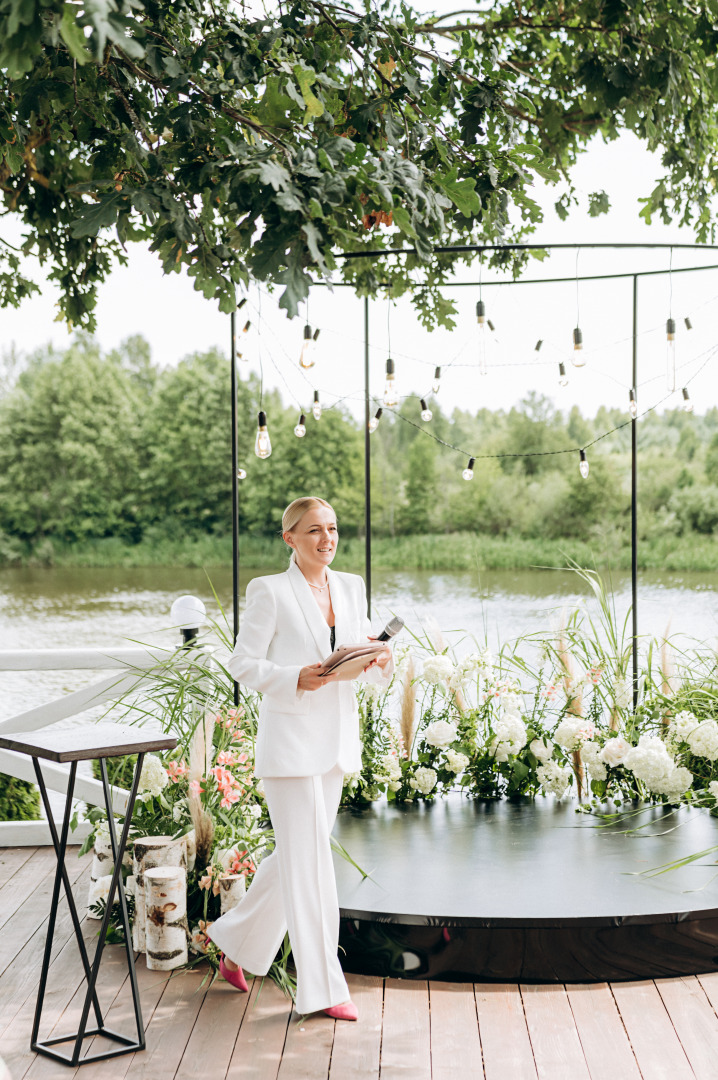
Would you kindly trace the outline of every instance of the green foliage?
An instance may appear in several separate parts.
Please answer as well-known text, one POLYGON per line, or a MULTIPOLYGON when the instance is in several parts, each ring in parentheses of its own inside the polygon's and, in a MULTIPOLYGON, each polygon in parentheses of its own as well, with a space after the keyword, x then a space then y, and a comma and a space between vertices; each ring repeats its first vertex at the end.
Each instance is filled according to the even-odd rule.
POLYGON ((39 789, 32 783, 0 773, 0 820, 5 821, 37 820, 41 818, 39 789))
MULTIPOLYGON (((1 0, 0 5, 0 63, 5 91, 0 102, 0 186, 7 210, 22 222, 23 254, 36 254, 60 289, 62 315, 72 324, 93 327, 97 288, 130 241, 147 241, 167 273, 186 271, 202 294, 228 313, 236 303, 235 292, 256 278, 283 287, 280 305, 293 317, 313 281, 337 271, 362 294, 376 294, 385 282, 395 296, 412 287, 418 317, 427 325, 452 325, 453 304, 441 296, 441 286, 456 259, 431 257, 434 244, 524 240, 542 219, 529 191, 536 177, 567 184, 555 204, 563 216, 578 202, 569 173, 593 134, 610 140, 626 129, 662 154, 662 174, 643 200, 642 216, 691 224, 701 241, 713 237, 716 133, 715 11, 678 0, 658 0, 646 18, 644 5, 600 0, 564 0, 517 10, 512 0, 469 11, 425 18, 403 3, 353 9, 317 0, 297 0, 260 19, 249 17, 231 1, 160 3, 156 0, 1 0), (409 245, 416 251, 405 260, 336 260, 335 252, 409 245)), ((20 272, 19 253, 4 246, 0 266, 0 304, 15 304, 37 287, 20 272)), ((592 216, 608 211, 607 194, 593 191, 586 207, 592 216)), ((517 252, 506 260, 516 270, 529 256, 517 252)))

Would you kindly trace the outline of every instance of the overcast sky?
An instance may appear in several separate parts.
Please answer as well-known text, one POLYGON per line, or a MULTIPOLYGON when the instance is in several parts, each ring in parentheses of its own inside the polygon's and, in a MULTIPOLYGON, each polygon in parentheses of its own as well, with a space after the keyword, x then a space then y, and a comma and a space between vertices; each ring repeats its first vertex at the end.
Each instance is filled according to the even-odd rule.
MULTIPOLYGON (((439 397, 443 408, 511 408, 532 389, 551 396, 562 409, 577 403, 585 414, 593 415, 600 404, 626 406, 630 384, 631 280, 583 283, 578 290, 586 365, 579 370, 571 366, 573 328, 577 317, 576 284, 488 286, 493 275, 484 272, 484 298, 497 335, 490 343, 488 374, 479 375, 474 288, 455 288, 460 310, 456 331, 427 333, 419 326, 408 298, 391 309, 391 342, 400 394, 428 393, 436 363, 445 369, 439 397), (570 385, 558 388, 558 361, 566 360, 570 385), (533 351, 538 337, 545 342, 539 355, 533 351)), ((315 387, 328 406, 341 397, 356 416, 363 412, 363 304, 347 289, 314 288, 310 302, 310 324, 321 328, 316 367, 306 374, 297 367, 305 314, 291 322, 277 308, 278 297, 252 287, 246 309, 254 325, 242 343, 247 359, 240 371, 259 370, 260 350, 265 386, 279 387, 286 402, 308 410, 315 387)), ((131 334, 141 334, 150 342, 154 359, 163 365, 173 365, 188 353, 215 345, 228 349, 229 320, 199 294, 186 276, 163 276, 157 257, 132 244, 129 265, 115 270, 99 292, 97 337, 106 350, 131 334)), ((560 190, 541 184, 533 192, 546 214, 534 237, 537 242, 648 242, 691 243, 693 234, 676 226, 646 225, 639 217, 639 198, 650 193, 661 167, 631 135, 608 145, 596 139, 573 175, 583 205, 562 223, 552 208, 560 190), (606 189, 613 207, 608 215, 592 220, 585 211, 589 191, 606 189)), ((680 387, 687 382, 698 412, 715 403, 718 389, 718 361, 709 358, 718 338, 718 270, 673 275, 671 302, 668 276, 643 279, 639 286, 639 401, 641 410, 665 399, 665 324, 670 304, 677 323, 678 392, 665 403, 670 408, 680 403, 680 387), (688 333, 682 321, 688 315, 695 329, 688 333)), ((28 266, 43 292, 16 310, 0 310, 0 344, 30 351, 48 342, 62 348, 70 340, 64 325, 55 321, 57 290, 43 281, 38 267, 28 266)), ((580 274, 668 268, 669 252, 623 251, 601 252, 583 249, 577 261, 580 274)), ((388 301, 381 299, 371 303, 372 392, 381 395, 387 348, 388 301)), ((572 276, 576 271, 576 254, 562 251, 529 267, 526 277, 572 276)), ((673 268, 718 262, 718 252, 673 252, 673 268)), ((476 279, 479 268, 460 268, 461 280, 476 279)))

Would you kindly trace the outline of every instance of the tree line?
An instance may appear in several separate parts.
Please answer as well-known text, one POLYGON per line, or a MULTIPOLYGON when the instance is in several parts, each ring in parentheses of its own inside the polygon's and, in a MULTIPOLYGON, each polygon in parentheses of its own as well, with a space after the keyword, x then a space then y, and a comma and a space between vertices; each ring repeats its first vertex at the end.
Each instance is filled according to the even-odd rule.
MULTIPOLYGON (((49 542, 71 545, 113 536, 129 545, 164 537, 225 536, 231 532, 230 368, 220 350, 193 354, 163 371, 152 360, 147 342, 131 336, 117 349, 104 354, 93 338, 80 333, 66 350, 46 349, 24 358, 6 353, 0 374, 0 561, 13 561, 49 542)), ((416 420, 418 402, 407 398, 393 416, 387 409, 372 439, 372 528, 377 537, 470 531, 498 536, 586 539, 607 547, 626 538, 630 525, 630 428, 625 427, 589 450, 590 478, 579 476, 577 453, 545 454, 583 445, 627 420, 624 411, 602 407, 590 420, 576 408, 561 412, 549 398, 532 393, 511 410, 456 410, 446 416, 438 399, 432 401, 433 421, 421 431, 401 418, 416 420), (477 456, 472 482, 462 480, 466 459, 426 436, 427 429, 444 441, 474 450, 477 456)), ((312 491, 332 501, 345 532, 361 535, 364 514, 363 425, 340 407, 325 409, 319 422, 308 415, 306 437, 295 437, 296 409, 285 405, 277 391, 264 392, 262 405, 269 417, 273 453, 263 462, 253 454, 260 385, 252 374, 239 383, 239 459, 248 476, 240 483, 239 524, 243 534, 277 536, 282 510, 290 499, 312 491)), ((639 522, 642 540, 665 535, 712 534, 718 527, 718 408, 698 417, 678 410, 645 416, 640 422, 639 522)))

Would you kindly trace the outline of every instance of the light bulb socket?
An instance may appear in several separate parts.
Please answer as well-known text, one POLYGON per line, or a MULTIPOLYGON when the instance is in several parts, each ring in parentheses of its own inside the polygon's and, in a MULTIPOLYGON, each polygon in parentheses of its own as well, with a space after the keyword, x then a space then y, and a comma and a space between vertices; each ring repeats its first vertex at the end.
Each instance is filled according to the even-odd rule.
POLYGON ((689 316, 684 318, 684 323, 687 330, 691 330, 693 329, 693 325, 691 320, 689 316))
POLYGON ((249 320, 248 319, 243 328, 243 333, 247 333, 251 326, 251 321, 249 320))
POLYGON ((438 366, 435 369, 434 376, 434 380, 440 380, 441 376, 441 368, 442 367, 438 366))
POLYGON ((393 376, 395 372, 395 367, 393 359, 390 356, 386 361, 386 376, 393 376))
POLYGON ((376 412, 375 414, 375 418, 378 422, 380 420, 383 414, 383 408, 379 407, 376 412))
POLYGON ((259 411, 258 416, 258 428, 266 428, 267 422, 266 413, 263 411, 259 411))
POLYGON ((629 391, 629 401, 631 402, 635 402, 636 400, 635 390, 632 387, 629 391))
POLYGON ((676 331, 676 324, 674 318, 668 318, 666 322, 666 330, 667 340, 671 341, 674 340, 676 331))
POLYGON ((541 349, 543 345, 543 341, 542 339, 538 339, 534 348, 534 351, 538 353, 541 349))
POLYGON ((299 418, 298 425, 299 426, 304 426, 306 422, 306 419, 305 414, 301 413, 299 418))
POLYGON ((422 411, 428 411, 427 403, 426 403, 425 399, 420 399, 420 406, 422 411))
POLYGON ((483 323, 485 319, 486 309, 484 300, 479 300, 476 304, 476 315, 478 323, 483 323))
POLYGON ((468 470, 473 470, 475 463, 475 458, 471 457, 468 462, 467 469, 468 470))
POLYGON ((565 364, 562 360, 559 363, 559 374, 561 378, 566 378, 566 371, 565 364))
POLYGON ((247 297, 243 297, 237 304, 236 309, 238 311, 242 309, 245 305, 247 302, 247 297))
POLYGON ((581 329, 577 326, 573 331, 573 337, 574 349, 581 349, 583 346, 583 338, 581 329))
POLYGON ((320 334, 320 330, 318 327, 314 332, 313 336, 313 340, 315 343, 318 339, 320 334))
POLYGON ((306 324, 304 327, 303 336, 305 341, 308 341, 312 339, 312 330, 310 325, 306 324))
POLYGON ((686 402, 690 401, 690 398, 688 390, 685 386, 683 389, 682 387, 682 394, 684 402, 686 402))
POLYGON ((487 323, 487 324, 489 328, 492 332, 495 332, 495 326, 492 321, 488 318, 487 323))
POLYGON ((314 393, 313 400, 315 404, 319 404, 319 394, 318 390, 315 390, 314 393))

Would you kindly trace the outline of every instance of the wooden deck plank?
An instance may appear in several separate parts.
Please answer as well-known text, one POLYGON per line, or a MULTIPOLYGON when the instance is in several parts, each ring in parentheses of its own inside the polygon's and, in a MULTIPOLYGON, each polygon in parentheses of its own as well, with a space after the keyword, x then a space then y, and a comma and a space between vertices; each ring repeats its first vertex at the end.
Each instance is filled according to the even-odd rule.
POLYGON ((714 1080, 718 1073, 718 1019, 701 985, 695 977, 655 980, 658 991, 697 1080, 714 1080))
POLYGON ((540 1080, 591 1080, 581 1043, 579 1039, 565 988, 556 984, 522 984, 520 988, 532 1050, 540 1080))
POLYGON ((35 847, 15 847, 0 849, 0 910, 4 903, 1 893, 1 890, 12 877, 16 871, 35 855, 38 850, 42 850, 35 847))
MULTIPOLYGON (((25 904, 7 924, 0 937, 0 949, 5 949, 6 957, 12 957, 0 976, 0 1014, 4 1027, 10 1022, 30 995, 36 993, 45 945, 50 899, 48 895, 43 906, 25 904), (13 942, 11 931, 17 935, 13 942)), ((74 941, 74 932, 66 903, 62 901, 60 905, 54 936, 51 960, 52 965, 70 940, 74 941)), ((86 900, 91 861, 87 858, 69 866, 69 875, 76 904, 79 913, 86 900)))
POLYGON ((250 997, 246 1007, 227 1075, 228 1080, 276 1080, 279 1069, 293 1004, 275 984, 266 979, 256 978, 250 990, 250 997))
MULTIPOLYGON (((48 1038, 79 988, 85 986, 84 974, 78 949, 73 935, 55 958, 50 968, 44 1003, 40 1038, 48 1038)), ((36 981, 31 987, 29 994, 10 1020, 7 1011, 2 1021, 8 1020, 7 1027, 0 1038, 0 1044, 12 1063, 12 1073, 14 1080, 21 1080, 37 1057, 30 1049, 30 1042, 38 985, 36 981)), ((83 939, 91 956, 97 941, 98 921, 85 919, 82 924, 83 939)), ((101 1004, 105 1004, 101 996, 101 1004)))
POLYGON ((516 984, 475 984, 474 989, 486 1080, 536 1080, 537 1074, 520 991, 516 984))
MULTIPOLYGON (((170 977, 171 973, 154 972, 147 969, 144 956, 140 955, 136 960, 136 970, 144 1024, 147 1032, 170 977)), ((136 1057, 141 1057, 143 1053, 124 1055, 107 1061, 88 1064, 80 1067, 74 1072, 68 1069, 65 1074, 65 1080, 124 1080, 131 1068, 136 1057)), ((114 1030, 131 1034, 134 1030, 134 1014, 129 979, 126 978, 105 1016, 106 1023, 114 1030)), ((88 1051, 109 1048, 110 1042, 99 1037, 88 1043, 88 1051)))
MULTIPOLYGON (((225 980, 217 978, 207 991, 177 1073, 175 1080, 197 1080, 197 1063, 201 1061, 203 1074, 216 1080, 223 1080, 228 1070, 238 1033, 250 995, 239 991, 225 980)), ((201 969, 204 975, 209 971, 209 967, 201 969)))
POLYGON ((718 972, 702 975, 698 975, 697 978, 711 1005, 714 1011, 718 1014, 718 972))
POLYGON ((340 1023, 320 1012, 303 1017, 294 1010, 292 1014, 288 1026, 278 1074, 278 1080, 326 1080, 329 1073, 336 1024, 340 1023))
MULTIPOLYGON (((195 971, 177 972, 167 982, 147 1028, 147 1046, 145 1051, 134 1054, 126 1075, 134 1080, 171 1080, 179 1067, 205 995, 204 991, 197 992, 203 975, 195 971)), ((162 972, 151 972, 155 976, 163 976, 162 972)), ((115 1080, 115 1073, 107 1074, 115 1080)), ((81 1076, 86 1076, 83 1068, 81 1076)))
POLYGON ((597 984, 575 984, 566 986, 569 1002, 589 1071, 592 1080, 641 1080, 641 1075, 617 1006, 607 983, 597 984))
POLYGON ((345 1022, 336 1024, 329 1080, 378 1080, 380 1069, 380 1060, 382 1033, 384 981, 378 977, 364 976, 348 974, 347 981, 351 996, 359 1011, 359 1023, 345 1022))
POLYGON ((657 988, 653 982, 612 982, 611 988, 633 1049, 641 1074, 649 1080, 694 1080, 694 1075, 657 988))
POLYGON ((29 901, 33 893, 41 887, 49 880, 51 891, 56 862, 54 849, 39 848, 33 857, 17 868, 14 873, 6 882, 0 893, 0 928, 2 928, 25 903, 29 901))
POLYGON ((458 1075, 464 1080, 484 1080, 484 1072, 476 1004, 473 993, 465 983, 433 982, 429 983, 431 1043, 432 1080, 455 1080, 458 1075))
POLYGON ((386 980, 384 994, 384 1011, 381 1062, 381 1080, 431 1080, 430 1016, 428 982, 418 981, 386 980))

